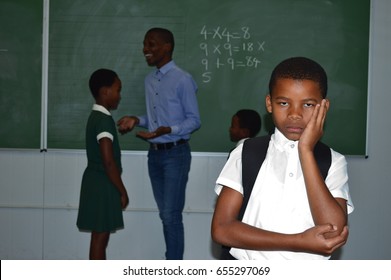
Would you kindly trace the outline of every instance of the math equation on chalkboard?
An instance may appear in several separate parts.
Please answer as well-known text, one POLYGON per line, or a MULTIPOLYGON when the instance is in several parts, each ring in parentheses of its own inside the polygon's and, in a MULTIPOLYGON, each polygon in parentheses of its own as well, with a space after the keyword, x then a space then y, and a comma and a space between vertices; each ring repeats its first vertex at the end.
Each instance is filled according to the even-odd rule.
POLYGON ((201 53, 202 81, 204 83, 208 83, 212 81, 213 75, 220 71, 226 70, 231 71, 236 71, 239 69, 256 69, 260 67, 262 55, 265 51, 265 41, 253 39, 249 27, 245 26, 233 29, 221 26, 208 27, 205 24, 201 29, 199 34, 201 39, 199 45, 199 49, 201 53))

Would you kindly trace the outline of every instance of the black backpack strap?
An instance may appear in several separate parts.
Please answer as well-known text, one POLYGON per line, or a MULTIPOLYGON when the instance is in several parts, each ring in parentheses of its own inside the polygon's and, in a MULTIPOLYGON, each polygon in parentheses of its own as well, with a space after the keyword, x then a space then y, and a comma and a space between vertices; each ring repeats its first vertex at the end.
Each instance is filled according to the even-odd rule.
POLYGON ((316 145, 314 149, 314 155, 321 173, 324 180, 326 180, 330 166, 331 166, 331 151, 329 147, 325 144, 319 141, 316 145))
MULTIPOLYGON (((251 192, 260 168, 265 158, 269 144, 270 140, 270 135, 266 136, 246 139, 242 149, 242 174, 243 196, 243 202, 240 211, 238 215, 238 220, 242 220, 251 192)), ((220 257, 221 260, 234 260, 233 256, 229 252, 231 248, 223 245, 220 257)))
POLYGON ((242 220, 247 204, 251 195, 252 189, 258 174, 261 166, 266 156, 270 140, 270 135, 266 136, 247 139, 243 144, 242 157, 242 175, 243 197, 243 201, 242 206, 239 213, 238 219, 242 220))

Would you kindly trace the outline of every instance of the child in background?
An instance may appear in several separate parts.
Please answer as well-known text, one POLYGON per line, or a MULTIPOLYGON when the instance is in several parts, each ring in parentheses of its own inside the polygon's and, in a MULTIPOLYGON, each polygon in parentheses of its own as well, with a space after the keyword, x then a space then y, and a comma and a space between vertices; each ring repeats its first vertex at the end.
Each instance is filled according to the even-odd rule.
POLYGON ((217 180, 215 190, 218 197, 212 221, 212 238, 218 243, 231 248, 230 253, 235 259, 261 259, 265 260, 310 259, 318 260, 328 259, 334 251, 345 244, 348 236, 347 221, 347 214, 353 211, 353 206, 349 192, 346 160, 344 156, 327 147, 331 158, 331 162, 326 179, 322 177, 314 152, 315 147, 323 134, 323 127, 330 102, 326 99, 327 91, 327 77, 323 68, 313 60, 301 57, 295 57, 283 61, 273 70, 269 84, 269 93, 266 97, 266 109, 271 114, 276 128, 270 139, 266 155, 255 181, 242 220, 237 219, 244 200, 243 195, 242 168, 242 150, 247 141, 232 152, 217 180))
POLYGON ((248 138, 255 137, 259 132, 261 128, 261 119, 259 114, 255 110, 247 109, 242 109, 237 112, 232 116, 231 125, 229 130, 230 136, 230 140, 236 143, 236 146, 238 146, 242 143, 248 138))
POLYGON ((77 225, 80 230, 87 231, 91 231, 91 239, 89 257, 91 259, 106 259, 106 249, 109 239, 110 233, 124 227, 122 212, 126 207, 128 203, 128 196, 121 177, 122 168, 121 163, 121 155, 115 123, 109 111, 117 109, 120 100, 121 82, 118 76, 114 71, 106 69, 99 69, 92 74, 89 81, 90 90, 95 100, 92 110, 87 123, 86 132, 86 148, 88 163, 83 175, 81 188, 79 209, 77 221, 77 225))

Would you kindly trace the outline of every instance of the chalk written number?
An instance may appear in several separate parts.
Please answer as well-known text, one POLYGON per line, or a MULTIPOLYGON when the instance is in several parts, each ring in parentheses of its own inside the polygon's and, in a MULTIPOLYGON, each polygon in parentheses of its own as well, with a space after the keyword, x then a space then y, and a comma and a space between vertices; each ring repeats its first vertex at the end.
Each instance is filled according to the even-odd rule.
POLYGON ((224 53, 222 52, 228 53, 229 56, 233 56, 233 53, 243 51, 245 52, 264 51, 264 46, 265 42, 246 42, 239 45, 235 45, 235 46, 230 43, 226 43, 221 45, 219 44, 215 44, 211 46, 206 43, 200 43, 199 47, 203 51, 205 56, 209 56, 211 54, 221 55, 224 53))
MULTIPOLYGON (((215 63, 211 64, 213 65, 218 69, 228 66, 231 70, 235 70, 235 68, 246 67, 248 67, 257 68, 261 61, 255 57, 251 56, 246 56, 244 60, 235 59, 231 57, 230 57, 225 60, 219 59, 221 58, 217 57, 215 63)), ((205 71, 208 71, 210 67, 210 63, 209 59, 205 58, 201 60, 201 62, 205 69, 205 71)))
POLYGON ((204 40, 213 39, 223 40, 225 38, 226 42, 230 42, 231 39, 238 39, 242 38, 247 40, 251 38, 251 36, 249 31, 249 27, 242 27, 240 32, 230 32, 225 28, 218 26, 214 28, 209 31, 205 25, 204 25, 201 30, 200 34, 204 37, 204 40))

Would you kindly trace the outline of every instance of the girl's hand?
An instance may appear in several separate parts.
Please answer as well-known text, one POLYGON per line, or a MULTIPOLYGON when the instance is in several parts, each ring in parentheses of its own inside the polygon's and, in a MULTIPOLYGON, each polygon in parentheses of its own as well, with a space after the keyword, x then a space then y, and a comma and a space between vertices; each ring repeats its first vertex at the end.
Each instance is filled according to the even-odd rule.
POLYGON ((121 205, 122 209, 125 209, 127 206, 129 202, 129 199, 127 193, 123 193, 125 194, 122 194, 120 198, 121 202, 121 205))

